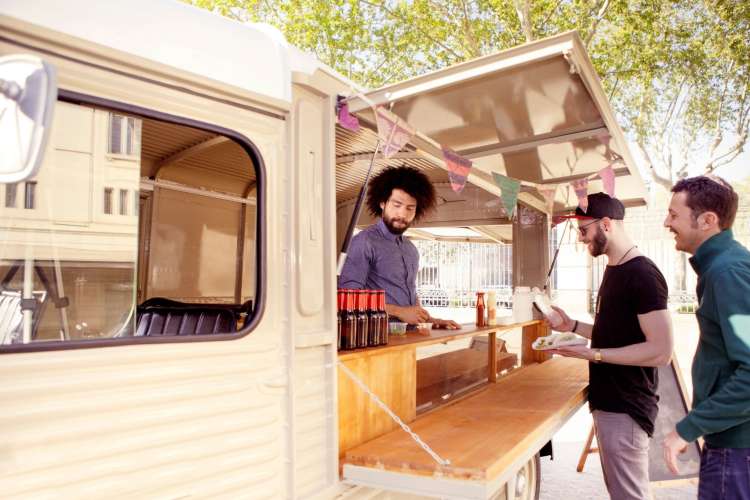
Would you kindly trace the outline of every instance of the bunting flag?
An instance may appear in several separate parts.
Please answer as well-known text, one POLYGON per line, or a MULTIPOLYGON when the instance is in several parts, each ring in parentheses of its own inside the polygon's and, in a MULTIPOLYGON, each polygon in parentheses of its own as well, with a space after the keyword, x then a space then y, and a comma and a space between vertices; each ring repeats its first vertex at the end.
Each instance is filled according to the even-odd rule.
POLYGON ((587 178, 583 178, 570 182, 577 196, 579 201, 578 205, 585 214, 587 212, 588 204, 587 194, 589 179, 587 178))
POLYGON ((608 166, 599 171, 598 174, 601 179, 603 184, 604 190, 610 197, 615 197, 615 174, 613 169, 611 165, 608 166))
POLYGON ((508 217, 512 218, 514 214, 521 185, 520 181, 511 178, 497 173, 493 172, 494 183, 501 189, 501 199, 505 207, 508 217))
POLYGON ((544 198, 546 202, 547 213, 552 214, 554 205, 555 196, 557 191, 558 185, 552 185, 550 186, 538 186, 537 189, 544 198))
POLYGON ((343 102, 339 104, 338 113, 338 122, 342 127, 346 129, 354 132, 358 132, 360 128, 359 122, 357 118, 349 113, 348 106, 348 102, 343 102))
POLYGON ((382 144, 380 150, 385 158, 389 158, 399 152, 415 133, 415 129, 396 115, 382 107, 376 108, 376 117, 378 133, 379 138, 382 144))
POLYGON ((446 163, 451 186, 454 192, 459 193, 464 189, 466 181, 472 166, 471 160, 462 157, 448 147, 442 147, 443 157, 446 163))

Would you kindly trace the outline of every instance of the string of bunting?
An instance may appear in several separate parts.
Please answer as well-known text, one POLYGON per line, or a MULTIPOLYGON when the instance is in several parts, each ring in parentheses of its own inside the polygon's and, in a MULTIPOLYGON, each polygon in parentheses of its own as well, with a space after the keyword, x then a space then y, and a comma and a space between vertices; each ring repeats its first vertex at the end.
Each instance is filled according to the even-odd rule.
MULTIPOLYGON (((378 135, 381 142, 382 155, 387 159, 399 152, 411 139, 417 131, 400 117, 381 106, 376 106, 360 92, 345 98, 340 95, 336 107, 338 122, 345 129, 356 132, 360 129, 359 120, 349 113, 347 100, 356 97, 363 99, 373 110, 376 120, 378 135)), ((561 184, 539 184, 515 179, 492 171, 493 180, 501 192, 500 197, 509 219, 514 216, 518 196, 522 186, 534 188, 543 196, 548 213, 552 213, 555 197, 561 184)), ((569 182, 578 199, 578 205, 585 214, 588 208, 587 198, 589 181, 598 177, 602 180, 604 190, 609 196, 615 197, 615 173, 611 164, 592 174, 569 182)), ((441 147, 452 190, 459 194, 464 188, 472 167, 472 161, 463 157, 448 147, 441 147)))

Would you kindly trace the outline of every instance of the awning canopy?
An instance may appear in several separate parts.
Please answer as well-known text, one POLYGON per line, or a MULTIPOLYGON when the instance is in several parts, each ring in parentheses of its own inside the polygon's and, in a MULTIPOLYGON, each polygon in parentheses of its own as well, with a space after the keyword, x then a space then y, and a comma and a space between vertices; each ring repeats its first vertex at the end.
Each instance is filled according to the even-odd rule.
MULTIPOLYGON (((443 169, 442 174, 429 173, 435 181, 447 181, 442 160, 441 146, 448 147, 474 162, 469 182, 493 193, 500 194, 492 181, 492 171, 532 184, 545 185, 563 184, 556 197, 555 212, 574 208, 578 201, 568 183, 573 180, 591 176, 611 164, 616 174, 616 195, 628 206, 645 205, 645 187, 595 71, 577 34, 570 32, 464 63, 373 91, 349 101, 349 109, 371 128, 375 127, 372 106, 385 106, 417 129, 418 134, 412 141, 413 151, 401 153, 395 161, 379 159, 379 166, 416 162, 424 170, 443 169)), ((543 208, 543 199, 532 186, 526 186, 520 200, 543 208)), ((589 192, 603 191, 601 181, 597 178, 590 181, 589 192)))

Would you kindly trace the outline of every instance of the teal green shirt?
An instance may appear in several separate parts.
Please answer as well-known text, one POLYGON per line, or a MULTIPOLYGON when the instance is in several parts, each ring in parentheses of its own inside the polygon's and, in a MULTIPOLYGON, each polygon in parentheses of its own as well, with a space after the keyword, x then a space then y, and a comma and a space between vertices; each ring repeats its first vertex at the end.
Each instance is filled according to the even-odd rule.
POLYGON ((750 448, 750 252, 733 239, 732 230, 725 230, 705 241, 689 261, 698 275, 697 294, 700 305, 696 313, 700 331, 699 344, 692 364, 693 398, 693 408, 686 417, 677 423, 677 432, 685 440, 689 442, 703 436, 706 443, 713 447, 734 448, 750 448))

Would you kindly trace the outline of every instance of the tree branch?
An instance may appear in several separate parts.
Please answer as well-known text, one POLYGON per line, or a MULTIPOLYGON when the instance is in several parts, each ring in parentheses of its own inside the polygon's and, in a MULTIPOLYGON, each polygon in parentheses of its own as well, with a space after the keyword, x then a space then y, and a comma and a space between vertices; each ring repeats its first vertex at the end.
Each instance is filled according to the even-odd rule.
POLYGON ((532 25, 530 18, 530 0, 514 0, 514 4, 521 26, 523 32, 527 42, 530 42, 534 40, 532 25))
POLYGON ((659 185, 663 187, 668 191, 672 188, 673 183, 670 177, 663 176, 658 173, 652 160, 645 146, 639 142, 637 144, 645 158, 648 164, 649 169, 653 180, 659 185))
MULTIPOLYGON (((437 40, 422 29, 418 28, 412 23, 410 26, 415 29, 426 38, 436 45, 440 47, 453 56, 459 61, 464 61, 466 58, 460 55, 443 43, 437 40)), ((384 5, 377 5, 374 3, 367 0, 357 0, 360 2, 382 10, 391 17, 403 22, 407 22, 404 17, 396 13, 384 5)))
POLYGON ((598 29, 599 24, 603 18, 609 6, 609 0, 604 0, 592 25, 591 30, 586 37, 584 44, 588 51, 588 49, 591 41, 595 35, 598 29))
POLYGON ((714 131, 714 139, 709 148, 709 157, 713 156, 716 149, 723 140, 723 135, 721 127, 722 116, 728 88, 731 78, 728 76, 734 67, 735 61, 731 61, 727 70, 724 75, 724 85, 719 102, 714 131))

